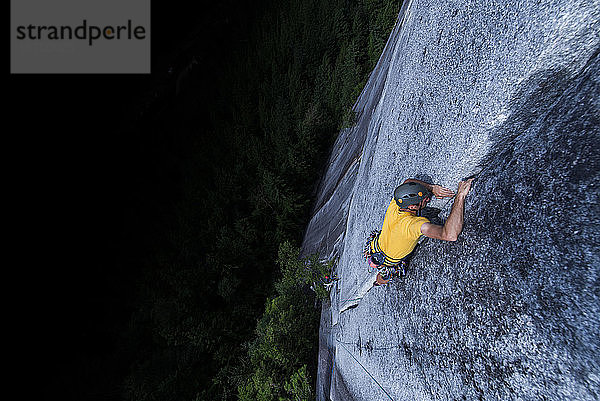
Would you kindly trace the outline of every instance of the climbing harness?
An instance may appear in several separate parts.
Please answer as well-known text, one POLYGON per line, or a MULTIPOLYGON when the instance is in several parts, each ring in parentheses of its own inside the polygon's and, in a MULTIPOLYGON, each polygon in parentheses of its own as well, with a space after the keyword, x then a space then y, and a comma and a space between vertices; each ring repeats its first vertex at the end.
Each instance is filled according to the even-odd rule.
MULTIPOLYGON (((371 247, 371 242, 376 241, 381 231, 379 230, 372 230, 364 245, 363 254, 368 264, 369 274, 377 270, 380 274, 383 280, 389 281, 395 278, 404 277, 406 274, 406 270, 407 264, 405 260, 400 260, 400 262, 391 266, 384 264, 387 257, 382 251, 376 252, 372 252, 371 247)), ((382 285, 374 281, 374 286, 382 285)))
POLYGON ((379 236, 381 232, 380 230, 373 230, 370 234, 365 243, 363 250, 363 255, 367 261, 370 268, 369 271, 379 270, 386 265, 386 260, 389 267, 391 263, 401 262, 388 256, 378 247, 377 242, 379 236), (374 243, 373 247, 370 246, 374 243))
POLYGON ((363 250, 363 254, 366 260, 367 259, 371 256, 371 243, 374 239, 378 237, 381 231, 379 230, 372 230, 370 234, 365 243, 363 250))
MULTIPOLYGON (((406 274, 407 262, 403 260, 398 265, 394 266, 382 266, 379 270, 380 275, 383 280, 387 281, 386 285, 392 280, 398 278, 403 278, 406 274)), ((372 286, 379 286, 384 284, 380 284, 375 281, 372 286)))

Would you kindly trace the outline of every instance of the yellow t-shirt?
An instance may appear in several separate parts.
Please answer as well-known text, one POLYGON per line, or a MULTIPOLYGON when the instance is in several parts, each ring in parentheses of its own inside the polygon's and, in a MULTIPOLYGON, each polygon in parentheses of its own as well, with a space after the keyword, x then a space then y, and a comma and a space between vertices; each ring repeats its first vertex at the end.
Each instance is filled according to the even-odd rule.
POLYGON ((382 230, 380 234, 371 244, 371 252, 383 252, 386 256, 384 265, 392 266, 399 263, 403 258, 412 252, 421 236, 421 226, 430 221, 424 217, 419 217, 409 212, 401 211, 393 198, 385 214, 382 230))

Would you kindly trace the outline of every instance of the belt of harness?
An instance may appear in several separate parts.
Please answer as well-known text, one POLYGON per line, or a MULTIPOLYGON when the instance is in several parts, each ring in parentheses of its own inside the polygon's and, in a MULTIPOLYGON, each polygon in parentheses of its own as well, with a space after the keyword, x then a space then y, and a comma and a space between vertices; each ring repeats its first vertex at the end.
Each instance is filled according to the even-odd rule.
POLYGON ((381 264, 378 268, 383 280, 389 280, 393 278, 405 276, 408 261, 419 247, 428 237, 423 236, 419 239, 414 249, 406 256, 400 259, 394 259, 387 256, 379 247, 377 243, 377 240, 381 232, 380 230, 373 230, 367 240, 364 247, 363 252, 365 259, 367 259, 374 254, 371 249, 371 244, 374 240, 376 245, 375 253, 380 253, 384 255, 386 263, 389 260, 394 261, 394 264, 381 264))
POLYGON ((377 243, 377 240, 381 232, 380 230, 373 230, 367 240, 364 247, 363 252, 365 259, 367 259, 376 253, 381 253, 384 257, 384 263, 378 267, 379 272, 384 280, 389 280, 395 277, 404 276, 406 264, 405 260, 409 255, 401 259, 395 259, 388 256, 380 249, 377 243), (375 252, 372 251, 371 247, 371 243, 374 243, 375 252))
POLYGON ((366 259, 367 259, 372 255, 376 253, 382 254, 384 257, 383 265, 389 267, 393 267, 401 263, 404 258, 393 258, 389 256, 379 247, 378 240, 381 230, 373 230, 367 240, 364 247, 363 253, 366 259), (371 249, 371 244, 373 244, 373 252, 371 249))
POLYGON ((377 237, 378 237, 381 231, 379 230, 375 230, 371 231, 370 235, 367 239, 365 245, 364 244, 363 254, 366 260, 372 254, 370 245, 373 240, 377 237))

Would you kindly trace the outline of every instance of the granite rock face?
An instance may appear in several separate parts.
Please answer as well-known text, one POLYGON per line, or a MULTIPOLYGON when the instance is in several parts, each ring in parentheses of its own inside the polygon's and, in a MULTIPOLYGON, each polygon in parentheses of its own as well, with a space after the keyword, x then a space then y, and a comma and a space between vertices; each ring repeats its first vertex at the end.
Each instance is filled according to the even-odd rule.
MULTIPOLYGON (((313 217, 307 229, 302 251, 307 254, 317 251, 325 258, 338 257, 337 273, 341 278, 331 292, 331 302, 323 306, 317 387, 319 400, 595 400, 600 398, 600 107, 600 1, 473 1, 449 2, 406 0, 382 56, 355 106, 359 122, 352 128, 341 132, 319 191, 313 217), (456 243, 428 240, 420 246, 405 277, 383 287, 370 288, 373 278, 360 254, 369 231, 380 227, 394 187, 407 178, 416 177, 456 189, 459 179, 474 174, 478 176, 467 199, 464 230, 456 243)), ((430 205, 442 209, 440 216, 446 218, 451 205, 436 200, 430 205)))

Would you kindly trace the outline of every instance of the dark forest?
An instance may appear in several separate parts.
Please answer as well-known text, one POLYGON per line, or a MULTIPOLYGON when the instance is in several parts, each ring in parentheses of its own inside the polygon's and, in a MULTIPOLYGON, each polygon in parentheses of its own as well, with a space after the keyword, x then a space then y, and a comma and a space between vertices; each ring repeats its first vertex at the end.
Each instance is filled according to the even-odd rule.
POLYGON ((19 360, 38 380, 45 399, 80 400, 262 400, 313 399, 320 309, 298 249, 311 211, 311 202, 337 132, 353 123, 352 106, 382 52, 402 2, 389 0, 240 1, 227 0, 197 9, 171 3, 152 5, 152 75, 10 76, 10 116, 16 123, 7 147, 16 150, 11 159, 11 202, 26 212, 9 215, 15 239, 26 246, 16 250, 22 264, 9 279, 16 287, 11 314, 20 340, 26 342, 19 360))

